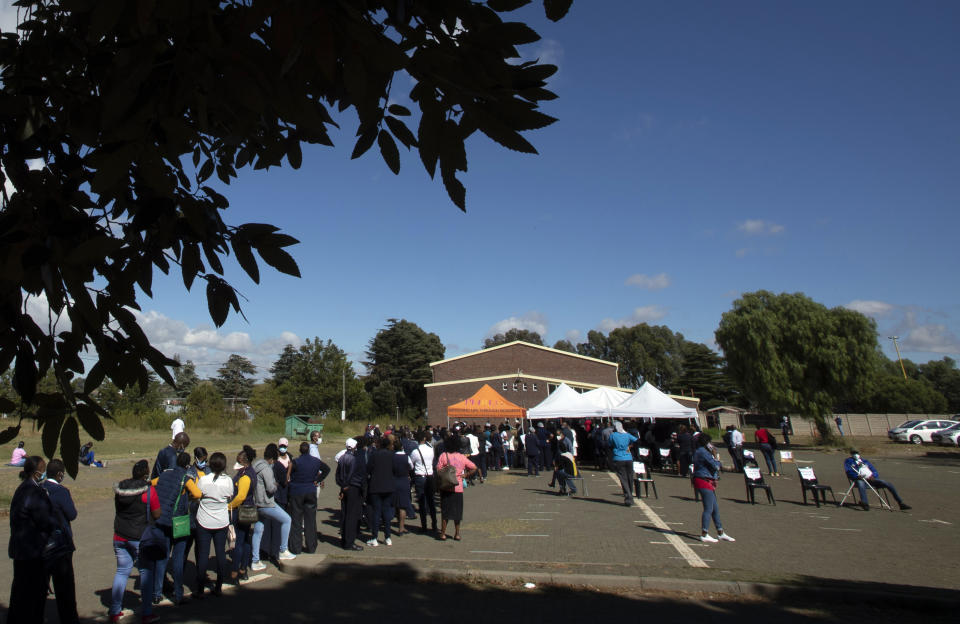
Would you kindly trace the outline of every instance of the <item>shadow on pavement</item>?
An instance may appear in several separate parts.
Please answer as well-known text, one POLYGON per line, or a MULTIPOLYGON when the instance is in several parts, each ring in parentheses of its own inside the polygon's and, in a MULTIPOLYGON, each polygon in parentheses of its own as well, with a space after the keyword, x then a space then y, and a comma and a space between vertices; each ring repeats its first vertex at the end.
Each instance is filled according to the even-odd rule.
MULTIPOLYGON (((838 587, 837 601, 825 602, 812 596, 809 587, 824 581, 810 578, 797 586, 769 589, 761 600, 754 597, 726 597, 715 594, 648 591, 626 588, 598 591, 587 586, 571 587, 539 584, 535 589, 524 589, 519 582, 472 582, 468 577, 445 577, 417 580, 418 572, 406 564, 373 566, 345 563, 331 565, 309 577, 283 577, 283 586, 247 585, 228 594, 179 607, 160 607, 156 610, 164 624, 193 622, 243 624, 287 622, 380 622, 421 624, 440 620, 461 622, 510 622, 520 620, 526 623, 587 622, 602 617, 604 621, 709 622, 713 623, 774 622, 808 623, 861 621, 878 622, 912 621, 917 617, 918 606, 860 599, 850 590, 873 592, 886 596, 926 590, 872 583, 845 583, 838 587)), ((948 605, 941 599, 945 593, 955 600, 957 592, 940 592, 941 600, 923 609, 925 622, 952 621, 956 604, 948 605)), ((5 608, 0 608, 0 616, 5 617, 5 608)), ((136 621, 136 615, 124 621, 136 621)))

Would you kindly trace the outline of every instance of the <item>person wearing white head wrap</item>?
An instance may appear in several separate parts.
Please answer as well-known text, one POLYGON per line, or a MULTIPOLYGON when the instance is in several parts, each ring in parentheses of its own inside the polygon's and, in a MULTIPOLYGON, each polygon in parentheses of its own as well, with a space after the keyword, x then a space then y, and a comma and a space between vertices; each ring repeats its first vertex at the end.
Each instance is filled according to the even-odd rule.
POLYGON ((638 441, 637 437, 625 432, 622 421, 614 421, 614 430, 609 439, 612 450, 612 457, 614 469, 620 481, 624 497, 624 505, 629 507, 633 505, 632 485, 635 477, 633 470, 633 458, 630 446, 638 441))

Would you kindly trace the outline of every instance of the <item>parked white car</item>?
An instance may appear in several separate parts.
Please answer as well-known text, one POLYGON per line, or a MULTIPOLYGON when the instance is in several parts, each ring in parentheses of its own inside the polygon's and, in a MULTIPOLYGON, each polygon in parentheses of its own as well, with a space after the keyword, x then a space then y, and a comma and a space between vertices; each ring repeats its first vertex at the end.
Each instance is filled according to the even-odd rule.
POLYGON ((946 429, 936 432, 931 435, 932 442, 943 446, 960 446, 960 422, 946 429))
POLYGON ((907 421, 896 427, 888 431, 888 436, 892 441, 899 442, 909 442, 918 445, 922 443, 933 443, 932 436, 934 433, 960 423, 952 420, 913 420, 907 421))

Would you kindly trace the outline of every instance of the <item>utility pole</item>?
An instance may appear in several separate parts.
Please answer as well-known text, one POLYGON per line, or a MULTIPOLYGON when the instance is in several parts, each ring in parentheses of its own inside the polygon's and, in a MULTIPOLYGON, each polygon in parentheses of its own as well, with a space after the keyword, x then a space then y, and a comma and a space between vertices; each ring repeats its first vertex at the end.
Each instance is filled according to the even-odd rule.
POLYGON ((889 336, 888 338, 892 340, 895 347, 898 358, 903 375, 903 376, 906 381, 907 376, 901 355, 899 349, 897 341, 899 338, 899 336, 889 336))
POLYGON ((342 402, 341 421, 345 421, 345 368, 342 368, 342 402))

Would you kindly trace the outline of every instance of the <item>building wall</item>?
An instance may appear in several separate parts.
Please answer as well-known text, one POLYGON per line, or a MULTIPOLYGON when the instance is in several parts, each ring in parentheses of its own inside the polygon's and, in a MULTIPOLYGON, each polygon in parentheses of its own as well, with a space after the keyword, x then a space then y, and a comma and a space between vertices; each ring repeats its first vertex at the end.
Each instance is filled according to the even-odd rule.
MULTIPOLYGON (((909 420, 957 420, 953 416, 947 415, 912 414, 831 414, 830 419, 831 427, 836 435, 836 426, 833 421, 837 416, 841 417, 845 435, 872 437, 887 437, 887 431, 909 420)), ((795 434, 816 436, 816 427, 814 419, 792 415, 790 419, 795 434)))
POLYGON ((529 375, 573 380, 599 385, 618 386, 616 364, 587 359, 570 354, 540 349, 534 346, 522 344, 515 344, 496 349, 486 350, 450 361, 439 363, 432 366, 434 383, 499 375, 516 374, 518 369, 529 375))

